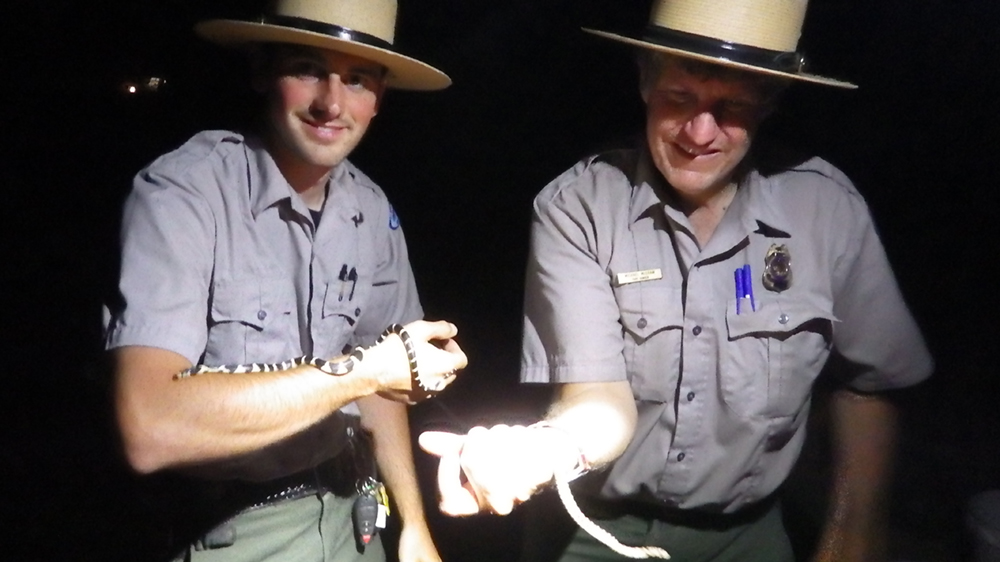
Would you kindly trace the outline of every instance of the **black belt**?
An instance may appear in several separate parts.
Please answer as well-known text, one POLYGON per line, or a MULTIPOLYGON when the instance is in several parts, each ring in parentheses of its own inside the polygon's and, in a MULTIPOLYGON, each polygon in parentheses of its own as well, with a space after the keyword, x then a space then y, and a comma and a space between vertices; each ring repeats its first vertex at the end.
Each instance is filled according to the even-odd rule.
POLYGON ((310 469, 264 482, 191 480, 184 478, 179 482, 178 503, 170 506, 171 548, 178 550, 194 544, 196 549, 219 548, 232 543, 236 538, 230 520, 237 514, 275 504, 329 492, 341 497, 350 497, 356 494, 356 486, 360 478, 367 477, 374 466, 374 458, 370 435, 358 426, 349 446, 335 456, 310 469))
POLYGON ((336 456, 325 461, 313 468, 269 481, 258 483, 239 481, 226 482, 223 494, 225 504, 238 511, 258 508, 277 503, 329 492, 342 497, 351 497, 357 492, 356 487, 359 480, 374 475, 374 460, 370 434, 364 430, 356 428, 349 447, 336 456))
POLYGON ((240 511, 245 511, 255 509, 282 502, 320 494, 329 490, 328 486, 320 482, 312 471, 307 471, 276 480, 260 484, 247 484, 231 485, 226 492, 226 502, 240 511))
POLYGON ((722 530, 754 523, 768 513, 777 503, 777 494, 768 497, 744 507, 735 512, 729 513, 712 512, 694 509, 682 509, 675 507, 655 504, 650 501, 631 499, 623 499, 615 500, 599 498, 580 498, 579 502, 585 514, 595 519, 609 519, 629 515, 649 520, 658 520, 674 525, 698 529, 722 530))

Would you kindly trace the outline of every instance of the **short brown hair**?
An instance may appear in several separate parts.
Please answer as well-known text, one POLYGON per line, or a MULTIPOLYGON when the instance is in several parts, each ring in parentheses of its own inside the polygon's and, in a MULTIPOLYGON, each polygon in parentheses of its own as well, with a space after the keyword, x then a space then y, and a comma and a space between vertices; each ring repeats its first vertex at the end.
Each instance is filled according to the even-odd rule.
POLYGON ((640 88, 644 93, 654 86, 666 66, 673 61, 686 72, 703 80, 736 81, 743 81, 748 83, 760 93, 762 104, 769 105, 775 103, 783 91, 791 84, 790 80, 695 59, 649 49, 638 49, 637 60, 640 72, 640 88))

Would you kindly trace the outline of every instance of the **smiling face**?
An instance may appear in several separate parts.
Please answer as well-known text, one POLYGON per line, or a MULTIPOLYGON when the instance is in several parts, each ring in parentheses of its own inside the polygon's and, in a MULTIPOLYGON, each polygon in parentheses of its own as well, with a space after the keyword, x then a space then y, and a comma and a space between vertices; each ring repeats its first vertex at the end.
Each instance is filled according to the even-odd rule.
POLYGON ((267 129, 268 145, 278 166, 295 187, 296 178, 324 175, 346 158, 361 140, 377 110, 384 88, 384 68, 376 63, 354 56, 334 51, 282 45, 270 46, 263 69, 257 73, 257 86, 268 96, 267 129))
POLYGON ((676 57, 664 56, 655 64, 642 64, 642 94, 647 110, 647 142, 656 167, 684 201, 695 206, 705 205, 734 181, 735 169, 748 153, 753 136, 759 124, 769 112, 775 93, 757 77, 726 69, 720 73, 710 66, 708 73, 699 71, 699 63, 692 63, 676 57))

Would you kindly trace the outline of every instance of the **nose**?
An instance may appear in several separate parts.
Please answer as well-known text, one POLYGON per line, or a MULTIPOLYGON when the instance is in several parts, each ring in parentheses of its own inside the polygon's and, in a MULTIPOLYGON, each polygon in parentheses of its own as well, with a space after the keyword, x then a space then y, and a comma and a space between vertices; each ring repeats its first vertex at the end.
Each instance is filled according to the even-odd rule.
POLYGON ((339 116, 342 110, 343 96, 343 84, 338 74, 330 74, 327 79, 320 81, 320 87, 313 104, 313 110, 331 118, 335 118, 339 116))
POLYGON ((689 140, 694 144, 700 146, 705 146, 711 143, 719 133, 719 127, 716 118, 711 111, 702 111, 687 121, 684 126, 684 131, 689 140))

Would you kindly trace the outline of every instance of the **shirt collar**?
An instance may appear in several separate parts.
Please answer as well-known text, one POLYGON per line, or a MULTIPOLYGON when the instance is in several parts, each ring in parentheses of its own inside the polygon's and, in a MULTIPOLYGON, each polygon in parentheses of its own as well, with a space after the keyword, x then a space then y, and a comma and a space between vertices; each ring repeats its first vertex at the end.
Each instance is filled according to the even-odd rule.
MULTIPOLYGON (((249 167, 248 172, 251 210, 255 220, 265 210, 283 201, 288 201, 293 210, 306 217, 312 216, 301 197, 293 197, 294 191, 287 181, 261 139, 257 137, 247 137, 245 148, 249 167)), ((329 189, 323 207, 324 214, 330 207, 330 200, 337 194, 341 198, 338 187, 350 178, 345 161, 332 168, 328 181, 329 189)), ((340 214, 350 215, 356 213, 357 203, 354 202, 340 214)))
MULTIPOLYGON (((327 195, 323 208, 324 216, 336 212, 341 221, 353 220, 356 227, 365 220, 361 210, 361 205, 354 190, 349 187, 355 184, 355 176, 351 173, 349 161, 345 160, 331 170, 327 195)), ((370 221, 374 217, 368 217, 370 221)))
MULTIPOLYGON (((769 203, 775 187, 770 179, 764 177, 755 170, 751 170, 742 180, 731 204, 713 236, 710 245, 716 247, 720 244, 728 248, 738 243, 751 233, 756 233, 771 237, 789 235, 786 221, 774 213, 774 205, 769 203)), ((652 160, 647 149, 640 149, 632 170, 626 170, 627 175, 632 179, 633 187, 630 205, 630 222, 634 223, 656 211, 664 213, 672 224, 689 226, 688 220, 681 210, 664 179, 652 160)))
POLYGON ((670 205, 670 194, 665 181, 653 163, 647 149, 640 149, 631 170, 625 170, 627 175, 632 181, 633 187, 630 205, 630 223, 634 223, 643 218, 651 216, 651 212, 664 212, 670 205))
MULTIPOLYGON (((248 137, 245 144, 245 148, 248 165, 248 185, 251 210, 255 220, 260 213, 283 200, 290 200, 293 191, 260 138, 256 137, 248 137)), ((304 213, 308 216, 307 210, 303 210, 304 213)))

